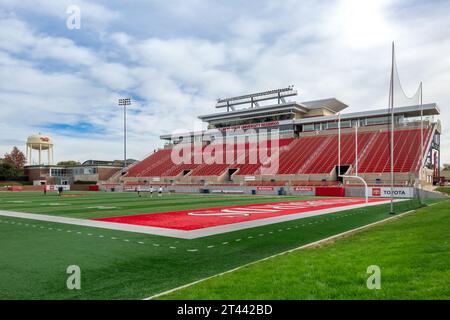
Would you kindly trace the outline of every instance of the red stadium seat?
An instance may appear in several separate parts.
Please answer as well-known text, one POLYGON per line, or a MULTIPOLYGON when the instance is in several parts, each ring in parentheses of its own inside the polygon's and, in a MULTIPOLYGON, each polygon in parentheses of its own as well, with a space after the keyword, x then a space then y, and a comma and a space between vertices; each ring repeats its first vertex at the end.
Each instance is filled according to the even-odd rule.
MULTIPOLYGON (((171 158, 171 149, 164 149, 157 151, 129 169, 126 177, 143 177, 176 176, 187 170, 191 171, 190 176, 219 176, 225 173, 227 169, 236 169, 236 175, 240 176, 261 174, 264 164, 259 157, 260 153, 273 157, 271 148, 272 142, 267 140, 267 145, 259 144, 254 148, 247 143, 230 145, 222 144, 214 145, 216 148, 212 155, 218 157, 222 163, 203 164, 195 164, 192 155, 190 164, 174 164, 171 158), (233 150, 234 154, 231 162, 227 160, 226 150, 233 150), (252 153, 257 155, 255 163, 250 163, 252 153)), ((328 174, 332 172, 338 163, 338 136, 334 134, 320 134, 313 136, 305 136, 279 140, 278 166, 263 172, 267 174, 328 174)), ((390 171, 390 158, 389 147, 390 135, 389 131, 373 130, 358 133, 358 173, 384 173, 390 171)), ((399 129, 394 132, 394 152, 395 156, 394 171, 400 173, 417 171, 419 167, 420 151, 420 129, 399 129)), ((341 135, 341 165, 352 166, 353 173, 356 169, 355 144, 355 133, 346 133, 341 135)), ((428 127, 424 132, 424 145, 431 139, 432 130, 428 127)), ((207 155, 206 146, 200 152, 202 157, 207 155)))

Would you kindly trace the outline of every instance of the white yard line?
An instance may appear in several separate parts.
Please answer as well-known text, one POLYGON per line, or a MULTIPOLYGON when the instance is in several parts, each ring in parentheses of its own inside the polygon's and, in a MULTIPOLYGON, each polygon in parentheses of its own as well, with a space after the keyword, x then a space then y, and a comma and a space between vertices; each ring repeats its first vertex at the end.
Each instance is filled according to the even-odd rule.
POLYGON ((322 239, 318 241, 306 244, 296 248, 281 252, 277 254, 261 259, 240 266, 218 274, 195 281, 182 286, 177 287, 157 294, 143 299, 144 300, 151 300, 161 296, 166 295, 171 293, 194 285, 205 281, 214 278, 230 273, 254 264, 277 257, 285 254, 304 249, 320 245, 336 239, 344 237, 350 234, 364 230, 385 222, 391 220, 399 218, 405 215, 417 211, 415 210, 411 210, 406 212, 372 223, 353 229, 322 239))

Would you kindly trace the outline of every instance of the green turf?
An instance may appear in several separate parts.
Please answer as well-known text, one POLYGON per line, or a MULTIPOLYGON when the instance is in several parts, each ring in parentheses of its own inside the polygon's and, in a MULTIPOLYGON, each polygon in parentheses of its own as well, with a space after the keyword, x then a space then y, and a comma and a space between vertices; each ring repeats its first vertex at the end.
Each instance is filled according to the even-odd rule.
POLYGON ((372 229, 321 247, 297 251, 258 263, 219 277, 214 278, 163 297, 165 299, 450 299, 450 202, 446 201, 418 211, 393 222, 377 226, 372 229), (381 290, 369 290, 366 285, 368 275, 366 272, 369 265, 378 265, 381 271, 381 290))
POLYGON ((15 193, 7 192, 0 192, 0 209, 14 211, 55 215, 77 218, 96 218, 148 213, 163 212, 181 210, 223 206, 283 201, 288 200, 298 200, 312 198, 295 196, 286 197, 282 196, 259 196, 237 195, 201 195, 165 194, 161 197, 155 194, 152 197, 144 192, 140 198, 136 193, 73 192, 69 192, 63 197, 58 197, 56 193, 52 192, 45 195, 39 192, 19 192, 15 193))
MULTIPOLYGON (((320 217, 313 217, 192 240, 180 240, 172 238, 22 219, 0 216, 0 299, 140 299, 287 250, 307 243, 388 217, 389 205, 381 205, 335 213, 320 217), (74 264, 80 266, 82 274, 82 290, 76 291, 66 289, 66 267, 74 264)), ((10 210, 57 214, 81 217, 164 211, 169 210, 294 199, 289 197, 278 197, 174 195, 166 196, 161 199, 138 199, 135 194, 105 193, 87 193, 82 197, 71 197, 59 199, 51 195, 44 196, 38 193, 0 193, 0 207, 10 210), (78 212, 71 215, 71 210, 38 205, 39 201, 44 202, 69 201, 72 209, 78 208, 78 212), (84 208, 93 204, 106 206, 120 203, 123 210, 87 212, 84 208), (7 201, 34 201, 30 203, 12 203, 7 201)), ((395 205, 399 213, 417 206, 417 201, 406 201, 395 205)))
POLYGON ((450 187, 439 187, 435 189, 437 190, 436 191, 442 192, 447 194, 450 195, 450 187))

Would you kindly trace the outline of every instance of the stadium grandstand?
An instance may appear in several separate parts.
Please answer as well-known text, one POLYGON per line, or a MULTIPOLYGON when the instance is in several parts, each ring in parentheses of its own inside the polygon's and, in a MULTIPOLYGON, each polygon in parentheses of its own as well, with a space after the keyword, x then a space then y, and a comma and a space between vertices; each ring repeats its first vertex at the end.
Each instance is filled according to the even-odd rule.
MULTIPOLYGON (((345 177, 357 175, 373 186, 388 185, 391 181, 390 142, 391 114, 388 108, 367 108, 366 111, 344 113, 349 106, 334 98, 302 102, 287 100, 297 96, 297 91, 292 86, 285 88, 219 100, 215 107, 225 111, 199 116, 208 125, 207 130, 160 136, 166 145, 141 161, 128 167, 125 174, 119 178, 125 185, 156 184, 175 186, 197 185, 264 186, 330 186, 359 184, 357 180, 345 177), (182 157, 183 162, 173 160, 182 157), (276 158, 277 164, 269 163, 276 158), (215 161, 208 161, 208 157, 215 161)), ((419 182, 424 186, 434 184, 439 176, 439 153, 441 128, 438 118, 440 111, 435 103, 394 107, 394 157, 393 166, 395 186, 414 187, 419 182)))

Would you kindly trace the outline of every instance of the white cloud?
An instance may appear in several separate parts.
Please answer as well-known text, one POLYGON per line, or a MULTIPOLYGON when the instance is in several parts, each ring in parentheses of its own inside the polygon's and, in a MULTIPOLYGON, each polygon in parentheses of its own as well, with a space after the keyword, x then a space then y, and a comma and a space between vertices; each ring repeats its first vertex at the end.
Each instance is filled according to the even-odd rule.
POLYGON ((123 91, 127 90, 131 88, 135 85, 135 80, 132 75, 132 70, 121 64, 117 63, 108 63, 102 62, 92 66, 89 71, 92 78, 98 81, 113 90, 123 91))
MULTIPOLYGON (((129 115, 129 155, 140 158, 163 143, 158 140, 158 134, 169 133, 178 128, 190 128, 197 115, 212 112, 215 98, 295 84, 300 93, 299 101, 334 96, 351 106, 350 111, 366 110, 373 107, 385 107, 387 101, 390 60, 390 41, 396 40, 399 71, 405 90, 411 95, 420 81, 424 81, 424 100, 437 102, 441 108, 444 126, 443 147, 443 160, 450 163, 450 133, 444 125, 450 122, 450 114, 446 107, 450 100, 447 89, 450 78, 446 72, 450 67, 450 23, 444 9, 427 5, 409 8, 407 2, 317 1, 260 1, 249 9, 202 1, 186 4, 182 2, 166 3, 161 9, 173 25, 193 23, 199 19, 205 23, 201 30, 193 29, 189 36, 176 34, 164 35, 136 36, 124 29, 116 29, 118 13, 128 15, 127 7, 115 8, 78 2, 91 21, 102 27, 102 34, 93 34, 95 46, 82 45, 75 39, 52 36, 39 25, 31 24, 12 14, 0 21, 0 55, 0 72, 10 75, 7 82, 0 84, 0 100, 3 118, 0 122, 9 133, 0 139, 0 154, 10 148, 10 142, 33 130, 34 123, 50 122, 72 124, 88 122, 98 127, 102 134, 76 137, 54 132, 58 142, 57 153, 61 160, 74 158, 74 149, 80 161, 86 158, 121 158, 122 113, 116 106, 117 96, 136 94, 141 100, 133 102, 129 115), (220 25, 209 22, 206 12, 211 12, 211 17, 220 17, 220 25), (45 68, 54 64, 69 68, 60 69, 45 68), (26 120, 17 121, 23 114, 27 114, 26 120), (204 36, 208 32, 218 37, 204 36)), ((37 11, 64 20, 66 2, 43 1, 37 11)), ((12 12, 18 9, 32 10, 31 2, 0 1, 12 12)), ((151 28, 156 13, 143 11, 150 25, 142 25, 140 29, 151 28)))
POLYGON ((2 31, 0 34, 0 49, 16 54, 28 54, 29 58, 37 60, 42 59, 52 59, 57 60, 71 66, 76 65, 93 65, 98 62, 92 50, 87 48, 78 46, 70 39, 59 37, 53 37, 38 33, 26 23, 16 18, 7 18, 0 21, 0 28, 2 31))
POLYGON ((345 0, 339 2, 339 4, 334 12, 330 15, 330 19, 327 25, 329 31, 335 38, 345 46, 352 49, 356 49, 379 46, 386 43, 386 36, 390 34, 392 28, 387 21, 386 8, 389 2, 385 0, 371 1, 345 0))
POLYGON ((29 29, 25 23, 19 20, 11 18, 4 18, 0 16, 3 19, 0 19, 0 30, 3 30, 0 33, 0 48, 7 51, 12 52, 23 52, 34 42, 34 38, 29 29))
POLYGON ((91 50, 78 46, 72 41, 66 38, 44 37, 38 37, 30 53, 33 59, 53 59, 58 60, 70 66, 84 66, 82 65, 92 66, 99 62, 91 50))
POLYGON ((0 0, 1 7, 4 9, 15 10, 25 10, 29 12, 33 15, 41 14, 50 16, 59 20, 61 20, 63 28, 65 25, 65 21, 69 15, 66 11, 69 6, 74 5, 78 6, 80 8, 81 16, 81 27, 84 28, 84 27, 95 30, 100 31, 113 22, 120 18, 119 12, 98 4, 83 0, 60 0, 56 1, 52 0, 41 0, 37 1, 31 0, 0 0))

